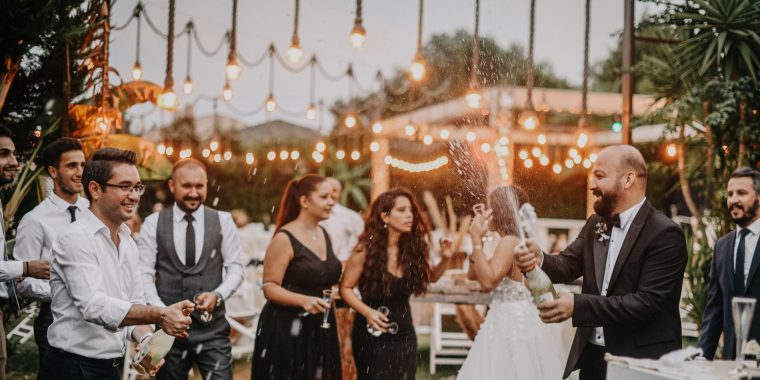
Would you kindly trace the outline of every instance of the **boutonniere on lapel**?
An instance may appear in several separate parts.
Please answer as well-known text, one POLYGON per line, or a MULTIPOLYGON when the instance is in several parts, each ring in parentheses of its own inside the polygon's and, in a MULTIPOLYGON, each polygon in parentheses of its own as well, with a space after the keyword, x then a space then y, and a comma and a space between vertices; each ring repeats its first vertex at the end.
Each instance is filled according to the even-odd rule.
POLYGON ((595 226, 595 233, 596 237, 599 242, 604 242, 610 239, 609 231, 609 227, 608 224, 603 221, 599 221, 595 226))

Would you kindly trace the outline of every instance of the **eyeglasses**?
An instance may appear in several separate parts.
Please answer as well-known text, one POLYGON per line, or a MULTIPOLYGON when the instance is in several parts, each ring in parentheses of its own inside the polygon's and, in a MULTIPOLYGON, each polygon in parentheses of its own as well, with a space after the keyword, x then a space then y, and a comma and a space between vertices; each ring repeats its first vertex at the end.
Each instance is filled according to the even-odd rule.
POLYGON ((101 185, 108 186, 118 188, 123 192, 128 193, 135 192, 140 196, 144 194, 146 186, 142 184, 134 185, 125 184, 121 185, 117 185, 108 183, 104 183, 101 185))

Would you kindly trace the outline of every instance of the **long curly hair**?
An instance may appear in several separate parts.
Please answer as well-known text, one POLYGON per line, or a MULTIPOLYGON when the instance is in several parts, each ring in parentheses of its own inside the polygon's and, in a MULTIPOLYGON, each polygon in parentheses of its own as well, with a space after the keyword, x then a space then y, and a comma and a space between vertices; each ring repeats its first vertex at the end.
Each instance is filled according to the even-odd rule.
POLYGON ((380 216, 389 214, 398 198, 403 197, 407 198, 412 206, 413 221, 411 232, 402 233, 398 242, 398 263, 403 269, 402 287, 405 293, 417 295, 422 294, 426 289, 431 277, 431 269, 429 265, 429 233, 430 229, 422 217, 419 206, 409 190, 402 188, 395 188, 381 194, 372 202, 365 220, 365 229, 358 239, 359 246, 363 247, 366 253, 366 258, 359 283, 359 289, 363 297, 370 299, 380 299, 390 296, 390 282, 392 274, 387 270, 388 260, 388 230, 380 216))

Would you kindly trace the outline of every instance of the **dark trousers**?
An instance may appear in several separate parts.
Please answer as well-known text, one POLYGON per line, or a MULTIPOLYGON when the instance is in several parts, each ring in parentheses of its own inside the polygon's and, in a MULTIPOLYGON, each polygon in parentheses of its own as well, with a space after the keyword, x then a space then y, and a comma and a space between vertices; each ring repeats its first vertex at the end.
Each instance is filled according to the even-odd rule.
POLYGON ((40 309, 38 315, 35 319, 34 324, 34 338, 38 348, 39 368, 42 368, 47 353, 51 349, 47 337, 47 333, 49 326, 53 323, 53 318, 51 310, 50 303, 42 302, 44 303, 40 303, 40 309))
POLYGON ((579 359, 580 380, 605 380, 607 367, 606 363, 604 359, 605 349, 604 347, 589 343, 587 342, 579 359))
POLYGON ((175 339, 172 349, 165 357, 165 363, 156 375, 156 380, 187 380, 189 371, 195 362, 201 373, 201 378, 205 380, 228 380, 233 378, 232 358, 230 340, 230 326, 225 320, 220 322, 224 324, 224 328, 217 328, 215 333, 210 336, 206 335, 202 341, 193 339, 195 329, 191 326, 188 339, 175 339))
POLYGON ((71 353, 65 352, 56 348, 51 348, 47 353, 43 367, 41 367, 38 375, 38 379, 45 380, 120 380, 120 367, 122 362, 122 358, 106 359, 94 359, 71 353))

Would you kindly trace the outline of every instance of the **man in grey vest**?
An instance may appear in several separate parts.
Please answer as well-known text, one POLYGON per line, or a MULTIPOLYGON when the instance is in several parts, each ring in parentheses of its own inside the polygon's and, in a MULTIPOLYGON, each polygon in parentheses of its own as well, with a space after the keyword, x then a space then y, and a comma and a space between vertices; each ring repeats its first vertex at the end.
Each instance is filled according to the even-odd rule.
POLYGON ((168 184, 175 201, 174 205, 147 217, 141 229, 138 244, 140 255, 140 278, 144 286, 148 303, 158 305, 171 304, 186 299, 197 303, 192 316, 193 322, 189 330, 189 339, 176 339, 169 354, 165 357, 166 363, 157 374, 157 379, 187 379, 189 370, 196 363, 203 379, 232 379, 232 362, 230 340, 230 327, 224 316, 224 302, 238 288, 244 277, 243 266, 240 261, 240 245, 235 225, 229 213, 218 211, 203 205, 207 194, 207 176, 205 166, 199 161, 191 158, 178 161, 174 166, 168 184))

